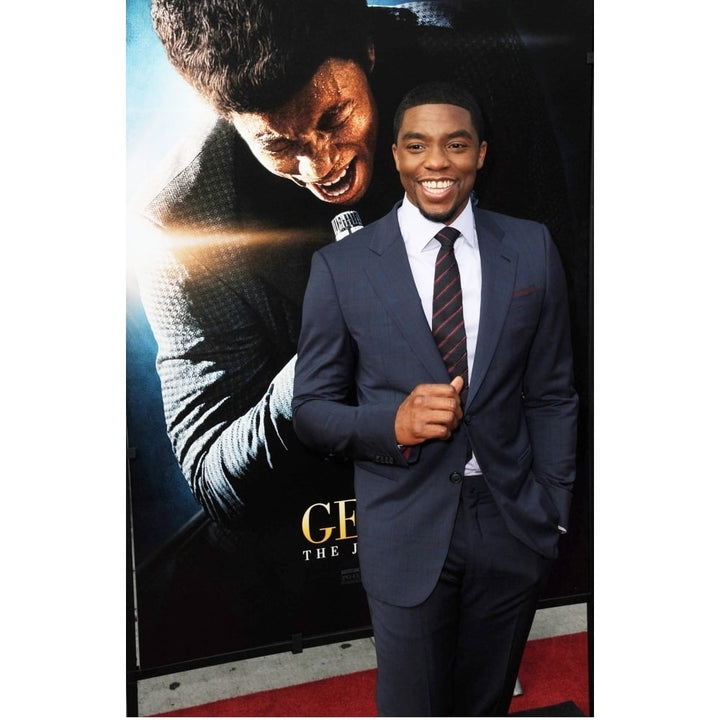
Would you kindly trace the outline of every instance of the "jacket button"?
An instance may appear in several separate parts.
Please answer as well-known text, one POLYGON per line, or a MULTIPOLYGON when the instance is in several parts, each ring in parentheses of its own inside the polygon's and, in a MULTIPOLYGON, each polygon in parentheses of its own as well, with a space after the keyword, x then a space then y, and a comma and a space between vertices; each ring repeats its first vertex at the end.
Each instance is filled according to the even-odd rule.
POLYGON ((463 417, 463 421, 466 425, 470 425, 470 424, 472 420, 472 415, 468 414, 465 414, 463 417))
POLYGON ((452 472, 449 478, 450 480, 453 484, 459 484, 462 480, 462 476, 461 474, 457 472, 452 472))

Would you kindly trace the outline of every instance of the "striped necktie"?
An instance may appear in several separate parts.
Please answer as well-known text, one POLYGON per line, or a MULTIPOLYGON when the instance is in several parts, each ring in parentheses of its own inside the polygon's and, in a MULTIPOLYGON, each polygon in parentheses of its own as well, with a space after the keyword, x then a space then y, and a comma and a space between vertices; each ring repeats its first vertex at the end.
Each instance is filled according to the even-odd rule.
POLYGON ((464 385, 461 396, 464 401, 467 390, 468 380, 467 349, 462 304, 462 295, 459 271, 453 248, 454 243, 461 233, 454 228, 446 226, 436 234, 435 238, 440 242, 441 246, 436 259, 433 303, 432 332, 449 373, 451 379, 459 375, 463 377, 464 385))

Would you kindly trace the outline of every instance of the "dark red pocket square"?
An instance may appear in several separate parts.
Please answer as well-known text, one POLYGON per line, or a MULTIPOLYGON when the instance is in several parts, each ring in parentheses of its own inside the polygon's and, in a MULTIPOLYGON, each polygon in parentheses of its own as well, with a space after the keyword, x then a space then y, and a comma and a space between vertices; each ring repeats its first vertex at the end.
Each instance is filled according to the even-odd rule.
POLYGON ((512 296, 514 298, 525 296, 532 293, 536 290, 536 285, 531 285, 521 289, 514 292, 512 296))

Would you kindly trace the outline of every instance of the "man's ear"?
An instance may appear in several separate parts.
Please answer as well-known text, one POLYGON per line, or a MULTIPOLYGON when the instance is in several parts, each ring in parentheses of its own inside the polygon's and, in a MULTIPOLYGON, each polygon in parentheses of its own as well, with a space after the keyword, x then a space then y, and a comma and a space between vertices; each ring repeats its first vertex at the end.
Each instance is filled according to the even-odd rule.
POLYGON ((395 163, 396 168, 399 172, 397 144, 393 144, 391 150, 392 148, 392 152, 395 163))
POLYGON ((372 73, 375 63, 375 54, 374 43, 369 43, 368 48, 368 58, 369 62, 368 69, 368 74, 372 73))
POLYGON ((487 141, 482 141, 479 146, 477 168, 479 171, 483 166, 487 150, 487 141))

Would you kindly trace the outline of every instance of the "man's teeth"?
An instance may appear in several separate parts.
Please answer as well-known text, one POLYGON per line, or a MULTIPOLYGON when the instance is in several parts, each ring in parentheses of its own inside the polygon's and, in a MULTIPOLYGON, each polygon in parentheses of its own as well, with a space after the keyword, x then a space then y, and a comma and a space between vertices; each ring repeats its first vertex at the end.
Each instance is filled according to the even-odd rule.
POLYGON ((453 185, 453 180, 427 180, 420 182, 424 189, 430 192, 442 192, 446 190, 453 185))
POLYGON ((348 164, 343 170, 339 177, 332 181, 327 183, 319 183, 319 185, 325 189, 331 189, 339 183, 347 174, 349 168, 348 164))

